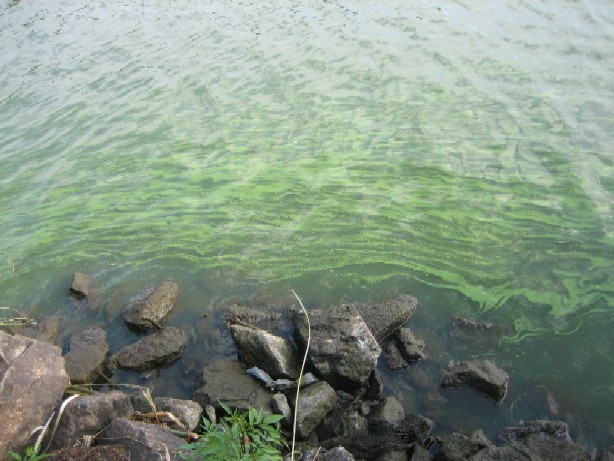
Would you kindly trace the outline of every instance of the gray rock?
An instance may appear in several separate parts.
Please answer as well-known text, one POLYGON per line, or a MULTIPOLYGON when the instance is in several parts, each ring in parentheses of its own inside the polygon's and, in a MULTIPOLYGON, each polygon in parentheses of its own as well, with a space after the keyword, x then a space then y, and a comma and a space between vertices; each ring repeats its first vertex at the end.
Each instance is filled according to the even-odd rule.
POLYGON ((71 283, 68 291, 70 295, 74 298, 78 300, 82 300, 90 298, 91 277, 85 273, 75 272, 72 277, 71 283))
POLYGON ((97 460, 130 461, 130 454, 126 448, 122 445, 104 445, 106 446, 77 447, 65 448, 55 452, 53 457, 54 461, 93 461, 97 460))
POLYGON ((16 334, 40 341, 45 341, 54 344, 58 336, 61 326, 61 319, 57 316, 51 316, 33 325, 3 327, 4 330, 14 335, 16 334))
POLYGON ((502 430, 498 437, 507 443, 523 439, 532 434, 538 434, 545 439, 572 441, 569 433, 568 426, 565 422, 556 420, 534 420, 515 427, 508 427, 502 430))
POLYGON ((232 324, 229 328, 233 339, 242 358, 250 367, 255 366, 267 372, 273 379, 284 378, 296 379, 300 371, 300 363, 298 355, 291 341, 267 332, 258 328, 250 326, 238 324, 232 324))
POLYGON ((66 369, 72 383, 92 383, 103 372, 107 355, 109 351, 109 346, 107 340, 107 333, 102 329, 98 327, 91 327, 71 336, 69 343, 69 352, 65 355, 66 369))
POLYGON ((454 433, 443 438, 442 445, 439 451, 435 457, 436 461, 464 461, 486 448, 491 448, 495 446, 484 434, 482 430, 477 430, 469 435, 458 433, 454 433))
POLYGON ((240 323, 249 325, 274 333, 281 333, 287 330, 288 325, 286 319, 279 312, 268 312, 244 306, 235 304, 226 306, 221 309, 221 315, 225 322, 229 324, 240 323))
POLYGON ((448 387, 467 386, 475 389, 498 402, 502 400, 506 394, 509 375, 489 360, 476 360, 467 362, 449 362, 447 371, 442 379, 441 384, 442 387, 448 387))
POLYGON ((469 461, 545 461, 521 443, 516 442, 512 444, 500 447, 489 447, 480 451, 469 459, 469 461))
POLYGON ((179 286, 177 282, 173 281, 165 281, 151 290, 140 296, 136 301, 132 303, 124 310, 123 315, 126 322, 132 327, 143 330, 160 329, 162 325, 175 307, 179 292, 179 286))
POLYGON ((382 345, 382 349, 387 363, 388 368, 391 370, 397 370, 406 368, 410 365, 403 357, 399 349, 394 342, 388 341, 382 345))
POLYGON ((257 379, 247 374, 245 366, 236 360, 219 360, 204 367, 198 381, 199 385, 195 391, 192 399, 204 407, 212 405, 219 409, 221 402, 233 409, 247 410, 251 405, 267 414, 272 414, 271 407, 272 399, 270 393, 265 390, 257 379))
MULTIPOLYGON (((333 388, 324 381, 319 381, 306 388, 301 390, 299 397, 297 412, 297 437, 304 440, 311 434, 318 424, 320 424, 327 414, 334 408, 337 401, 337 396, 333 388)), ((295 403, 293 400, 293 407, 295 403)))
POLYGON ((358 310, 377 341, 381 340, 393 332, 406 323, 417 308, 418 302, 415 297, 408 295, 400 295, 384 303, 375 305, 365 304, 352 304, 358 310))
MULTIPOLYGON (((311 330, 311 343, 309 353, 309 360, 319 376, 336 388, 345 389, 352 389, 363 385, 375 367, 381 350, 377 342, 356 308, 352 306, 340 306, 327 310, 315 310, 310 312, 311 330)), ((306 318, 302 312, 292 311, 290 315, 295 328, 295 337, 301 348, 305 348, 308 337, 308 328, 306 318)))
POLYGON ((97 434, 116 418, 120 417, 130 419, 133 414, 133 408, 128 395, 118 391, 106 393, 101 393, 88 396, 75 396, 65 407, 50 445, 51 450, 77 446, 83 439, 85 435, 93 436, 97 434))
POLYGON ((187 340, 186 334, 182 330, 172 327, 168 327, 146 336, 132 344, 125 347, 111 357, 109 361, 109 366, 113 368, 117 366, 127 369, 140 371, 149 369, 167 364, 178 358, 184 350, 187 340))
POLYGON ((397 426, 404 420, 405 414, 401 403, 393 396, 389 396, 382 400, 369 414, 369 424, 386 424, 392 426, 397 426))
POLYGON ((385 453, 375 459, 375 461, 408 461, 408 455, 406 450, 394 450, 385 453))
POLYGON ((413 451, 410 458, 409 457, 409 461, 431 461, 433 458, 431 454, 419 445, 415 445, 413 448, 413 451))
POLYGON ((10 459, 6 453, 7 449, 16 451, 27 442, 32 431, 46 421, 57 405, 61 402, 63 393, 69 382, 64 366, 64 361, 59 348, 48 343, 8 334, 0 331, 0 413, 2 420, 0 427, 0 460, 10 459))
POLYGON ((121 444, 130 452, 130 461, 180 461, 180 446, 186 443, 184 440, 174 435, 166 429, 156 424, 149 424, 133 421, 123 418, 118 418, 113 420, 106 430, 96 438, 98 445, 121 444))
POLYGON ((200 424, 203 412, 203 408, 198 403, 191 400, 177 399, 166 397, 158 397, 153 400, 158 411, 171 412, 189 431, 193 431, 200 424))
POLYGON ((279 414, 284 416, 282 423, 285 427, 290 427, 292 424, 292 410, 289 405, 287 397, 282 393, 277 393, 272 396, 272 410, 274 414, 279 414))
POLYGON ((583 449, 579 445, 567 440, 561 440, 545 439, 541 436, 537 434, 531 434, 521 441, 534 453, 543 461, 591 461, 591 456, 583 449))
POLYGON ((426 356, 423 352, 425 345, 424 341, 415 337, 409 328, 400 328, 397 333, 397 337, 399 341, 399 349, 402 355, 408 362, 412 363, 422 359, 426 356))
MULTIPOLYGON (((336 447, 329 450, 320 451, 315 459, 319 461, 356 461, 353 455, 343 447, 336 447)), ((312 458, 305 458, 308 459, 314 459, 312 458)))
POLYGON ((598 461, 614 461, 614 445, 611 446, 606 448, 599 454, 598 461))

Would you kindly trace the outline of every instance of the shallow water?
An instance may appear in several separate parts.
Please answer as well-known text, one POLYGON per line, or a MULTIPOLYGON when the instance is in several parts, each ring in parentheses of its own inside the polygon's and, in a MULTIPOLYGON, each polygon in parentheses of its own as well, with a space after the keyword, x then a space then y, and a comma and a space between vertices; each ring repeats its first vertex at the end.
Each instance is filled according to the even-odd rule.
POLYGON ((117 375, 120 380, 151 383, 160 394, 171 388, 188 395, 195 370, 210 360, 235 353, 212 312, 231 299, 279 310, 293 304, 293 287, 311 308, 350 301, 381 302, 399 293, 411 293, 422 302, 411 323, 430 348, 429 359, 410 371, 384 375, 388 391, 402 395, 406 409, 434 417, 440 430, 485 428, 491 436, 504 425, 536 417, 558 417, 571 423, 572 435, 591 450, 614 442, 614 340, 612 336, 614 281, 614 216, 613 91, 614 9, 604 0, 548 3, 530 1, 505 6, 475 2, 387 1, 380 5, 360 1, 254 2, 152 2, 135 4, 72 2, 0 2, 0 303, 37 315, 57 313, 65 319, 64 337, 93 322, 108 326, 114 350, 134 340, 118 316, 123 305, 146 287, 171 277, 182 282, 181 300, 172 322, 192 332, 184 361, 150 376, 117 375), (511 373, 510 393, 499 407, 466 392, 427 393, 424 383, 436 383, 447 360, 487 355, 511 373), (475 345, 450 333, 449 315, 502 323, 510 329, 500 342, 475 345), (100 287, 97 311, 78 310, 64 293, 74 270, 92 273, 100 287))

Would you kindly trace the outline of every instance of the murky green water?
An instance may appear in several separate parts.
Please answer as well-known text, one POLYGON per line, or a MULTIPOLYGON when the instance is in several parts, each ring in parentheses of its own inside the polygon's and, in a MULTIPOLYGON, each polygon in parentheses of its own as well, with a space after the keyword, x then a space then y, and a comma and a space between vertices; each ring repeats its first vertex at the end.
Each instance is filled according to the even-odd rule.
MULTIPOLYGON (((205 361, 233 352, 213 321, 194 321, 230 299, 282 308, 290 304, 292 287, 312 306, 351 301, 379 302, 404 291, 423 301, 413 324, 431 347, 430 360, 411 372, 384 376, 389 390, 403 395, 406 409, 420 411, 440 421, 441 429, 489 427, 492 434, 502 425, 533 417, 558 417, 571 423, 574 436, 591 449, 614 440, 614 340, 611 333, 614 316, 614 138, 613 134, 614 10, 606 0, 489 6, 479 2, 350 1, 249 2, 0 2, 0 303, 38 314, 58 313, 66 319, 66 335, 94 321, 112 326, 115 347, 133 340, 117 315, 126 301, 147 286, 173 276, 182 282, 182 296, 174 322, 192 331, 187 359, 197 368, 205 361), (426 395, 417 383, 438 380, 444 361, 477 355, 490 356, 512 373, 509 396, 498 408, 469 394, 426 395), (499 345, 475 346, 450 336, 447 318, 453 314, 500 322, 513 328, 499 345), (78 311, 64 295, 68 279, 75 269, 95 275, 103 306, 93 313, 78 311), (544 407, 538 393, 548 394, 552 406, 544 407)), ((186 388, 191 377, 182 364, 141 379, 186 388)))

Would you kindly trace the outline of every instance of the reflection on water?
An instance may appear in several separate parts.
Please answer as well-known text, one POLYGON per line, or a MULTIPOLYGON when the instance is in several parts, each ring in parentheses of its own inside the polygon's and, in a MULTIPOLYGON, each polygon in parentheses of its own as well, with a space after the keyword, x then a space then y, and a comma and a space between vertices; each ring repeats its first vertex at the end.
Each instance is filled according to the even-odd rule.
MULTIPOLYGON (((352 1, 234 4, 223 2, 132 5, 10 2, 0 6, 0 111, 0 230, 0 291, 3 304, 74 318, 73 307, 64 297, 65 282, 76 269, 95 275, 103 293, 101 311, 70 323, 73 330, 94 321, 120 325, 113 336, 117 345, 130 341, 117 318, 123 302, 144 287, 174 276, 184 287, 177 323, 193 329, 193 359, 230 353, 216 322, 193 326, 194 320, 232 298, 282 308, 291 303, 290 288, 296 288, 313 307, 357 300, 378 302, 404 291, 420 297, 423 306, 415 321, 425 337, 443 338, 426 373, 436 375, 443 360, 476 353, 475 346, 455 342, 443 320, 453 314, 499 321, 512 331, 488 353, 510 368, 518 383, 502 408, 479 411, 481 426, 502 424, 525 394, 542 388, 588 444, 612 438, 612 339, 607 330, 612 322, 614 239, 614 160, 611 149, 614 13, 606 1, 597 0, 551 5, 532 1, 513 5, 423 1, 413 5, 394 0, 381 5, 352 1)), ((390 377, 390 389, 414 388, 411 378, 390 377)), ((433 394, 429 411, 456 414, 433 394)))

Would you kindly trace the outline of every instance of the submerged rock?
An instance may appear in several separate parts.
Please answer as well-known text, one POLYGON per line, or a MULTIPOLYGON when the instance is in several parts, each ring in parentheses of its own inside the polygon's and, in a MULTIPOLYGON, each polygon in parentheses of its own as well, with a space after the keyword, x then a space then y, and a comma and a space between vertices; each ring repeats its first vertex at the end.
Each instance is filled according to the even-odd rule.
POLYGON ((406 368, 410 365, 403 357, 399 349, 393 341, 387 341, 382 345, 382 349, 385 357, 388 368, 393 371, 406 368))
POLYGON ((449 436, 443 438, 441 447, 435 458, 438 461, 465 461, 485 448, 494 447, 494 445, 485 435, 482 430, 477 430, 469 435, 458 433, 454 433, 449 436))
POLYGON ((140 297, 126 308, 123 313, 125 321, 132 327, 143 330, 160 329, 174 308, 179 294, 179 286, 177 282, 173 281, 165 281, 140 297))
POLYGON ((90 296, 90 291, 92 279, 89 275, 79 272, 75 272, 72 277, 72 279, 68 291, 69 295, 79 301, 84 300, 89 300, 90 296))
POLYGON ((59 334, 61 326, 61 321, 58 316, 52 315, 34 325, 20 325, 3 327, 4 330, 14 335, 16 334, 40 341, 45 341, 54 344, 59 334))
POLYGON ((502 400, 506 394, 509 375, 489 360, 475 360, 466 362, 449 362, 447 371, 441 381, 441 387, 450 387, 467 386, 475 389, 498 402, 502 400))
POLYGON ((109 366, 113 368, 117 366, 130 370, 141 371, 165 365, 173 361, 179 357, 184 350, 187 340, 186 333, 177 328, 169 327, 158 331, 139 340, 132 344, 125 347, 111 357, 109 361, 109 366))
MULTIPOLYGON (((309 352, 309 360, 319 376, 336 388, 345 389, 351 389, 359 387, 364 384, 376 366, 381 350, 371 332, 355 307, 347 305, 335 307, 327 310, 315 310, 309 313, 311 324, 311 340, 309 352)), ((295 328, 295 336, 301 347, 305 348, 308 337, 308 326, 305 316, 302 312, 291 311, 291 319, 295 328)))
POLYGON ((396 333, 399 343, 399 349, 403 357, 410 363, 417 362, 425 357, 423 350, 425 346, 425 342, 422 340, 415 337, 412 331, 408 328, 400 328, 396 333))
POLYGON ((69 352, 65 355, 66 369, 72 383, 93 383, 103 371, 107 355, 109 351, 109 346, 107 340, 107 333, 99 327, 91 327, 72 336, 69 341, 69 352))
POLYGON ((561 440, 571 441, 567 423, 556 420, 534 420, 515 427, 507 427, 500 432, 499 437, 507 443, 523 439, 532 434, 538 434, 542 439, 561 440))

